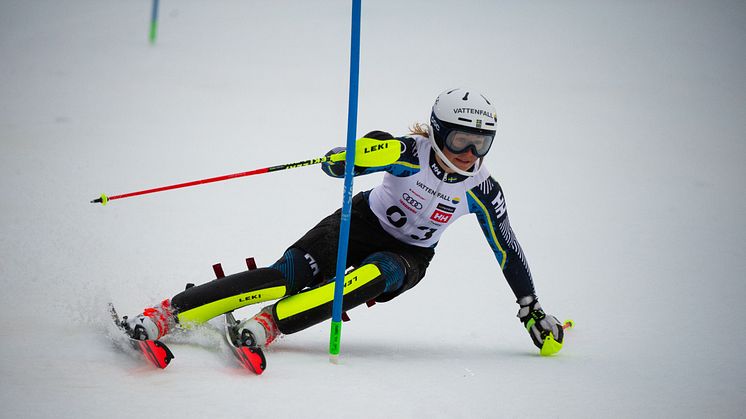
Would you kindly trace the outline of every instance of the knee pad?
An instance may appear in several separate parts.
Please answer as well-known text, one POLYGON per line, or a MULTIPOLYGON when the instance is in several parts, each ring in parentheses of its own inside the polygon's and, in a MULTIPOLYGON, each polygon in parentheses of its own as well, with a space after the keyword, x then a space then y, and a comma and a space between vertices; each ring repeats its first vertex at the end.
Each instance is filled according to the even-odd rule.
POLYGON ((281 258, 269 267, 280 272, 286 280, 288 294, 293 294, 310 285, 319 274, 319 268, 314 258, 309 254, 296 247, 291 247, 285 252, 281 258))

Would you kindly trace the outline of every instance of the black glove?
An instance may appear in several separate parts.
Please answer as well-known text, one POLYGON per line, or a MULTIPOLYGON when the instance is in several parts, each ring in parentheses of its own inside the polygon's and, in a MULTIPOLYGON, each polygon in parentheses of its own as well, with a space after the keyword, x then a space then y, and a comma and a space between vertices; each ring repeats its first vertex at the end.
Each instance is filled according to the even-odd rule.
POLYGON ((542 355, 550 355, 559 351, 562 347, 564 336, 564 330, 561 322, 554 316, 545 314, 535 295, 530 295, 519 298, 517 302, 521 307, 517 316, 523 323, 535 345, 540 349, 542 355))
MULTIPOLYGON (((322 163, 322 170, 328 174, 335 177, 344 177, 345 173, 345 160, 334 162, 326 162, 322 163)), ((331 156, 329 155, 340 153, 346 150, 346 147, 335 147, 327 152, 324 156, 331 156)))

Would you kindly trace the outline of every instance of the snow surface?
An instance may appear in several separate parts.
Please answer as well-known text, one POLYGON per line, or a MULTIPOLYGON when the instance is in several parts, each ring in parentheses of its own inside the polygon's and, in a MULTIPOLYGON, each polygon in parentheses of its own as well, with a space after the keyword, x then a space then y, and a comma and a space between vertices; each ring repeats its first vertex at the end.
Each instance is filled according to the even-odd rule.
MULTIPOLYGON (((181 290, 186 282, 202 283, 212 278, 211 264, 222 261, 227 273, 239 271, 246 256, 255 256, 260 265, 272 263, 292 241, 340 204, 342 184, 311 167, 97 205, 87 203, 103 192, 113 194, 317 157, 345 140, 349 58, 350 4, 346 1, 162 1, 158 45, 147 44, 150 1, 41 1, 0 1, 0 337, 0 417, 302 417, 739 417, 745 408, 746 366, 742 359, 746 260, 746 168, 746 7, 742 1, 407 1, 364 1, 358 134, 379 128, 403 135, 415 121, 426 122, 433 99, 441 90, 462 84, 487 90, 499 110, 499 137, 486 163, 505 189, 512 223, 528 256, 541 300, 548 312, 577 321, 559 357, 540 358, 515 316, 518 308, 472 216, 446 232, 425 281, 394 302, 353 310, 343 330, 341 366, 327 361, 329 323, 283 338, 268 352, 269 366, 264 376, 246 375, 231 358, 215 324, 167 341, 177 356, 168 369, 156 371, 114 350, 107 333, 106 301, 131 314, 181 290)), ((356 179, 356 191, 370 188, 381 179, 378 175, 356 179)), ((251 316, 259 307, 248 307, 236 314, 251 316)))

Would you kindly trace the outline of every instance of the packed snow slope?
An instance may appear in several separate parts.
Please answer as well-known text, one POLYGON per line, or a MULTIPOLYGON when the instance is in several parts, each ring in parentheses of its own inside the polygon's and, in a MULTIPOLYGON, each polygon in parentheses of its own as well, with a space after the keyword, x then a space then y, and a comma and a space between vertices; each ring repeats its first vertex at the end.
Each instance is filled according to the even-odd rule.
MULTIPOLYGON (((486 163, 503 186, 513 226, 528 257, 540 299, 548 312, 578 322, 558 357, 541 358, 515 316, 518 308, 473 217, 467 217, 444 235, 425 281, 393 302, 353 310, 343 330, 341 366, 328 363, 328 322, 284 338, 268 351, 269 367, 263 376, 247 375, 229 356, 216 323, 166 340, 177 356, 167 370, 157 371, 113 350, 104 304, 111 300, 127 315, 181 291, 185 284, 211 280, 211 264, 222 261, 227 273, 237 272, 248 255, 264 265, 274 262, 288 245, 341 203, 342 183, 310 167, 113 202, 105 207, 88 203, 96 197, 308 159, 346 142, 350 2, 163 0, 157 45, 147 43, 150 2, 143 0, 30 1, 4 0, 0 4, 0 400, 1 417, 121 417, 163 415, 170 417, 444 417, 733 417, 743 415, 746 366, 742 359, 746 260, 746 168, 746 6, 740 1, 365 1, 363 8, 359 135, 378 128, 402 135, 413 122, 427 122, 431 103, 440 91, 460 85, 476 86, 489 94, 499 111, 499 133, 486 163)), ((378 183, 380 174, 355 180, 358 192, 378 183)), ((259 306, 239 310, 239 317, 251 316, 259 306)))

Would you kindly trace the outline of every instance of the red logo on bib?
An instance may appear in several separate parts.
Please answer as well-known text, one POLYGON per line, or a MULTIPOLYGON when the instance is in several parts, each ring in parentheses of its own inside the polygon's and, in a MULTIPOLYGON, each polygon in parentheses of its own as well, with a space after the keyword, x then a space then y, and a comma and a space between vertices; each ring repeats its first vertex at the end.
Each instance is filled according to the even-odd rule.
POLYGON ((447 223, 450 219, 452 216, 452 214, 440 211, 441 210, 437 210, 431 215, 430 219, 436 222, 441 223, 447 223))

